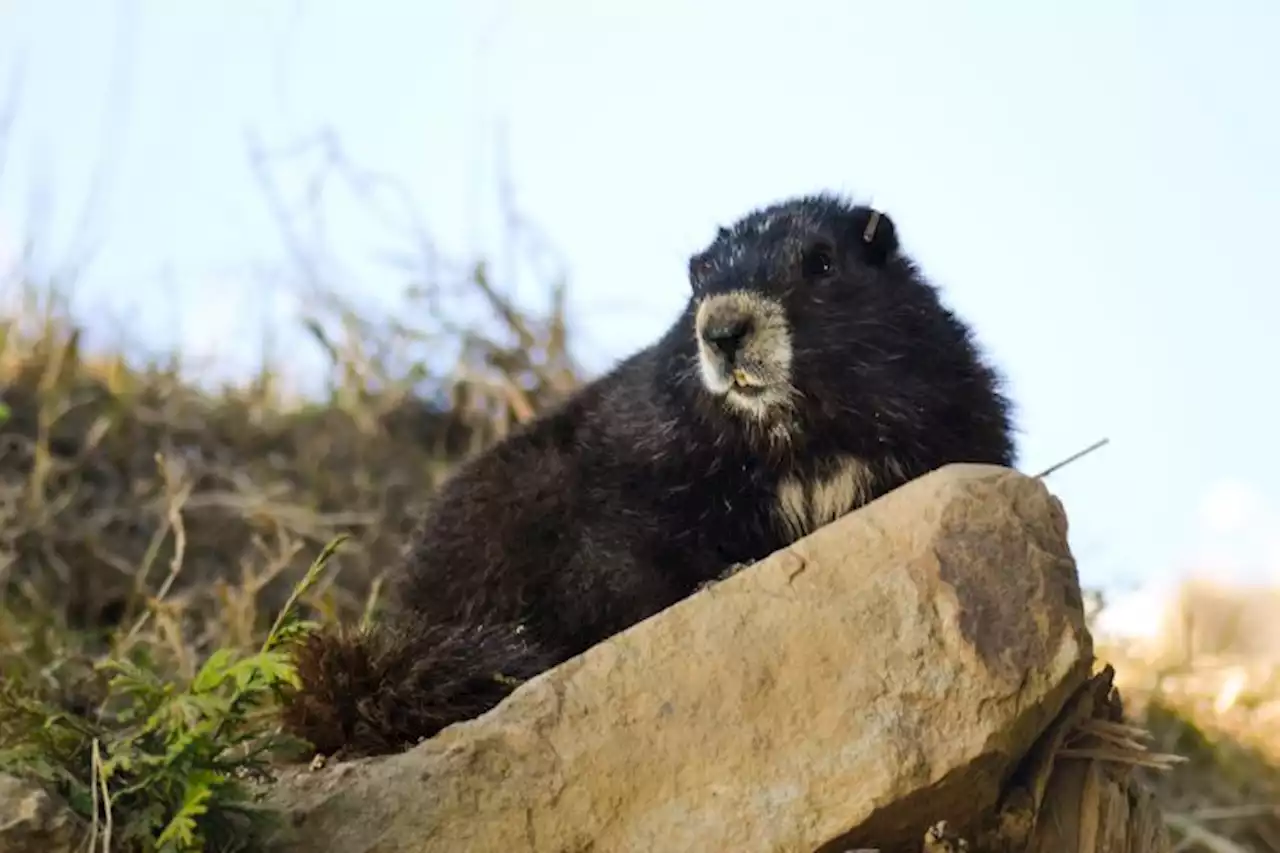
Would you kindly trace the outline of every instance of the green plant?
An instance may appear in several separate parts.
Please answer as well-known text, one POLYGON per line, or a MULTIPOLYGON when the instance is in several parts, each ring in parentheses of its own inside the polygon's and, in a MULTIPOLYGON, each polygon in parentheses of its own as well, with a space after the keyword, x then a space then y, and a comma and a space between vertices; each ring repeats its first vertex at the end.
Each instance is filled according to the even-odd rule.
POLYGON ((269 780, 270 758, 306 747, 278 732, 273 711, 283 689, 297 682, 287 647, 315 625, 297 615, 298 598, 317 582, 325 565, 345 537, 337 537, 322 550, 279 613, 260 648, 248 655, 226 647, 213 652, 186 684, 167 680, 145 644, 105 656, 93 669, 105 678, 103 701, 97 708, 72 714, 52 701, 21 690, 18 682, 6 681, 0 695, 0 769, 38 779, 64 795, 72 808, 84 817, 105 848, 169 852, 206 850, 233 851, 249 849, 260 830, 269 825, 271 814, 258 809, 249 780, 269 780))

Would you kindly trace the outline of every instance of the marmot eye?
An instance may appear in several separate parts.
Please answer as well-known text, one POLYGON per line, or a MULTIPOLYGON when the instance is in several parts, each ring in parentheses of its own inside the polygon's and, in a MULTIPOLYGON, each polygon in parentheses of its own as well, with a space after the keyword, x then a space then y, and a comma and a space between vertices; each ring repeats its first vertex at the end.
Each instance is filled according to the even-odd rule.
POLYGON ((834 266, 833 253, 827 245, 817 244, 804 249, 801 259, 801 271, 803 276, 807 278, 817 278, 830 274, 834 266))

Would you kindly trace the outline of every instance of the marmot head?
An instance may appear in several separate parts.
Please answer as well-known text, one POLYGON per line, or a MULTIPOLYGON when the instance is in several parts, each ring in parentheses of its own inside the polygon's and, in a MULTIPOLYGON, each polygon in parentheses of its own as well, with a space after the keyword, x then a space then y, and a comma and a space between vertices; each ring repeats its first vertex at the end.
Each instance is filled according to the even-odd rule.
POLYGON ((821 377, 850 376, 859 335, 866 339, 875 324, 887 321, 895 306, 909 306, 914 296, 901 290, 928 286, 913 280, 909 264, 901 263, 896 228, 889 216, 870 207, 850 204, 828 194, 790 200, 754 211, 727 228, 720 228, 712 244, 689 260, 689 277, 693 292, 693 327, 700 378, 705 390, 736 412, 761 421, 792 408, 799 397, 823 394, 821 377))

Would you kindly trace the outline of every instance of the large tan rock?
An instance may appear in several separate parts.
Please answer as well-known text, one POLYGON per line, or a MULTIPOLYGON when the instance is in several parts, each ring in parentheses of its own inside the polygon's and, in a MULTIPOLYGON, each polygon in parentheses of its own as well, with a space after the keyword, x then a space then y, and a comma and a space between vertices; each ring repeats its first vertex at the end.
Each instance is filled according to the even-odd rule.
POLYGON ((1089 674, 1092 653, 1062 508, 1039 481, 1002 468, 956 464, 921 478, 529 682, 490 713, 442 733, 405 754, 297 773, 275 788, 273 803, 292 812, 292 839, 280 849, 342 853, 649 851, 837 851, 860 847, 918 849, 927 827, 942 818, 958 825, 996 801, 1004 778, 1089 674))

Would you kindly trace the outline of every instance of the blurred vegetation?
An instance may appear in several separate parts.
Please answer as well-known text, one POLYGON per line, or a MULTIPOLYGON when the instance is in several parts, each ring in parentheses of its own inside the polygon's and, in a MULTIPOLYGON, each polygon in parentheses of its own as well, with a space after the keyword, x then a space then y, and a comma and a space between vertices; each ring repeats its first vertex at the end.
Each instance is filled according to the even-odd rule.
POLYGON ((1266 853, 1280 850, 1280 647, 1263 643, 1275 630, 1247 612, 1266 608, 1278 591, 1223 588, 1190 581, 1182 588, 1157 637, 1127 641, 1107 639, 1097 643, 1096 655, 1114 665, 1127 719, 1151 732, 1150 750, 1180 755, 1187 760, 1166 770, 1146 771, 1141 775, 1158 797, 1177 850, 1216 853, 1266 853))

